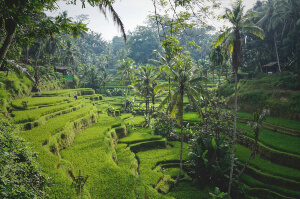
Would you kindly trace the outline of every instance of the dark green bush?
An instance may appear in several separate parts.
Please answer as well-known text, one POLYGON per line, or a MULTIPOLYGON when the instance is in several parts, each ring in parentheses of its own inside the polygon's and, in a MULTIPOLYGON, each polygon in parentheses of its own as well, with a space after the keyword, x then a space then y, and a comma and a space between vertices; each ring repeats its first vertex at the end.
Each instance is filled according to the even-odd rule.
POLYGON ((48 179, 44 176, 43 176, 38 168, 38 164, 35 162, 34 158, 36 154, 30 151, 23 140, 15 135, 16 131, 15 127, 4 121, 0 119, 0 177, 0 198, 26 198, 30 199, 35 198, 46 198, 47 194, 43 191, 47 186, 48 179))

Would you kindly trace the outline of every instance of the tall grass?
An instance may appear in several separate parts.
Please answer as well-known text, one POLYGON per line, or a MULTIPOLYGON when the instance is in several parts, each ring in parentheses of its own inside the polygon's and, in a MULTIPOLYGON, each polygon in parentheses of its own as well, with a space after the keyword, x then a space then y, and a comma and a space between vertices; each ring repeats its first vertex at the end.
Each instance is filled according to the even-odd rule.
MULTIPOLYGON (((163 173, 161 172, 153 171, 153 170, 159 163, 172 162, 179 162, 180 158, 180 142, 168 142, 174 147, 171 147, 163 149, 156 149, 140 152, 139 151, 136 155, 140 163, 139 168, 140 177, 144 183, 151 186, 155 186, 163 175, 163 173)), ((183 155, 183 159, 186 160, 188 159, 188 144, 184 143, 183 150, 184 148, 183 155)))
POLYGON ((40 108, 28 110, 20 111, 13 111, 12 114, 14 116, 13 120, 15 124, 27 122, 32 122, 42 116, 48 114, 62 110, 67 109, 67 108, 76 106, 82 103, 82 101, 74 101, 70 103, 65 103, 58 105, 40 108))
POLYGON ((71 101, 72 99, 73 98, 65 97, 31 97, 27 98, 19 99, 12 101, 12 105, 17 108, 22 109, 24 109, 24 105, 23 107, 22 103, 24 101, 26 102, 28 107, 38 106, 45 105, 50 105, 66 101, 71 101))
MULTIPOLYGON (((285 178, 292 179, 298 181, 300 181, 300 174, 299 170, 283 166, 272 163, 270 161, 263 159, 258 156, 256 156, 255 159, 250 161, 250 165, 266 173, 268 173, 272 174, 276 176, 280 176, 285 178)), ((246 162, 251 152, 251 150, 243 146, 239 145, 237 145, 236 148, 236 156, 240 161, 245 162, 246 162)))
MULTIPOLYGON (((278 133, 273 132, 267 129, 265 129, 260 133, 259 137, 259 141, 260 141, 265 144, 265 145, 278 150, 286 152, 300 155, 300 137, 296 137, 278 133)), ((242 127, 245 129, 249 130, 249 132, 252 132, 251 127, 245 124, 239 123, 238 122, 238 126, 242 127)), ((254 135, 252 133, 248 133, 248 136, 254 138, 254 135)))
POLYGON ((104 114, 100 114, 98 118, 98 122, 93 125, 76 136, 73 144, 68 148, 60 152, 63 158, 71 162, 75 173, 80 169, 85 175, 89 175, 86 185, 85 185, 92 198, 135 198, 137 197, 135 189, 139 189, 138 180, 134 174, 128 170, 126 166, 119 167, 112 156, 109 155, 109 151, 112 150, 108 143, 104 142, 104 138, 106 137, 106 132, 114 125, 120 123, 120 118, 108 116, 104 114))

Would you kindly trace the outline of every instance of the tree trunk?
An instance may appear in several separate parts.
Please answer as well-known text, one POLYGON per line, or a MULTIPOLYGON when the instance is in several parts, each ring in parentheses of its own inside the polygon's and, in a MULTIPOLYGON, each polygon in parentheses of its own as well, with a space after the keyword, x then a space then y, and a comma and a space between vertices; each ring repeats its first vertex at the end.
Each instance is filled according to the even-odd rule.
POLYGON ((281 71, 280 63, 279 59, 277 47, 276 36, 276 32, 274 35, 274 41, 276 53, 277 59, 278 69, 280 73, 281 71))
POLYGON ((235 105, 234 106, 234 131, 233 140, 232 155, 231 162, 230 175, 229 179, 228 194, 230 194, 232 183, 233 176, 234 160, 235 152, 236 136, 236 130, 237 114, 237 79, 238 73, 236 69, 235 72, 235 96, 234 101, 235 105))
POLYGON ((1 69, 3 68, 1 67, 4 59, 5 58, 12 41, 13 41, 13 39, 15 35, 16 29, 16 25, 13 23, 12 27, 7 31, 7 35, 1 48, 0 49, 0 65, 1 69))
POLYGON ((126 96, 127 92, 125 86, 126 79, 125 78, 124 85, 124 89, 126 93, 124 95, 124 113, 126 109, 126 96))
POLYGON ((182 160, 183 152, 183 99, 184 89, 182 86, 181 90, 180 103, 180 107, 179 107, 181 110, 180 120, 181 132, 181 140, 180 157, 180 165, 179 172, 175 181, 174 180, 174 185, 177 186, 179 182, 182 169, 183 165, 183 158, 182 160))

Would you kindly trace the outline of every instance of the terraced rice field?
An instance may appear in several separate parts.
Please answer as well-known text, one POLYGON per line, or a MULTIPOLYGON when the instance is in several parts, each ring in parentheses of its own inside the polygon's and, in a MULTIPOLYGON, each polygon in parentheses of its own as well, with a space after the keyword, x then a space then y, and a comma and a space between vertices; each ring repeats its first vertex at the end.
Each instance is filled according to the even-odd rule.
MULTIPOLYGON (((123 97, 103 97, 99 95, 95 95, 92 89, 69 89, 58 91, 46 92, 40 97, 35 97, 26 99, 28 106, 26 111, 22 105, 22 100, 17 100, 12 103, 18 109, 13 112, 13 121, 23 129, 20 135, 27 140, 38 155, 37 161, 40 162, 43 173, 52 178, 52 185, 49 198, 76 198, 77 193, 73 183, 80 173, 88 177, 80 195, 84 198, 209 198, 209 192, 213 192, 214 187, 194 187, 191 180, 184 171, 179 186, 170 190, 172 184, 178 173, 180 142, 168 142, 165 138, 151 134, 151 129, 142 127, 144 120, 143 116, 134 116, 129 113, 123 113, 119 116, 115 117, 107 114, 108 107, 114 107, 116 111, 122 111, 123 97), (79 95, 78 100, 74 99, 73 95, 79 95)), ((280 132, 273 132, 272 125, 281 125, 274 117, 267 122, 272 126, 264 130, 259 137, 259 153, 250 163, 245 173, 241 178, 247 195, 262 198, 299 198, 300 176, 300 137, 280 132)), ((250 146, 253 135, 249 132, 246 138, 249 142, 237 146, 236 155, 241 162, 245 162, 250 154, 250 146)), ((200 121, 196 113, 184 113, 184 120, 191 123, 200 121)), ((287 127, 294 129, 297 134, 298 123, 294 121, 285 121, 293 125, 287 127)), ((188 160, 188 144, 184 142, 184 160, 188 160)), ((249 115, 241 113, 239 117, 250 120, 249 115)), ((239 123, 240 127, 250 130, 246 124, 239 123)), ((284 131, 287 126, 282 125, 284 131)))
MULTIPOLYGON (((21 135, 39 155, 36 161, 40 162, 43 173, 51 178, 53 185, 49 193, 51 198, 76 198, 77 193, 74 187, 74 181, 79 174, 89 177, 81 193, 81 198, 174 198, 158 193, 164 183, 169 184, 172 180, 169 174, 178 172, 177 168, 171 168, 164 173, 159 169, 161 164, 169 161, 179 163, 179 143, 173 142, 166 145, 166 140, 160 136, 151 135, 151 130, 140 126, 144 120, 142 116, 135 116, 125 113, 118 117, 109 116, 106 112, 108 106, 113 106, 121 110, 122 98, 105 98, 101 101, 98 95, 92 95, 90 90, 80 90, 81 93, 87 93, 75 100, 73 95, 78 94, 79 90, 67 90, 47 92, 40 97, 35 97, 26 99, 30 105, 26 111, 21 107, 13 112, 13 121, 23 129, 21 135), (160 182, 162 175, 166 177, 160 182), (148 183, 149 178, 153 183, 148 183), (99 99, 95 101, 90 99, 99 99)), ((15 105, 23 101, 16 100, 15 105)), ((187 158, 187 150, 184 157, 187 158)))

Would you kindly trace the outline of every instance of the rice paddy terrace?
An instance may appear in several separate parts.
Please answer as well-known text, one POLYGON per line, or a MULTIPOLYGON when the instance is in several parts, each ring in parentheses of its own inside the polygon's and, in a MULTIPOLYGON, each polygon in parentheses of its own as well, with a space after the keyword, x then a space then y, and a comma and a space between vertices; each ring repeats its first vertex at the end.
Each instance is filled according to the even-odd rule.
MULTIPOLYGON (((98 95, 91 89, 69 89, 55 91, 43 92, 41 96, 36 95, 30 98, 19 99, 12 102, 15 109, 12 113, 13 117, 12 122, 18 125, 22 130, 20 135, 27 141, 38 155, 37 160, 40 164, 44 174, 51 177, 53 185, 48 192, 51 198, 75 198, 79 195, 76 183, 79 177, 88 177, 85 183, 80 190, 82 198, 209 198, 209 192, 213 192, 214 187, 194 187, 189 176, 184 171, 178 187, 170 189, 178 173, 179 166, 180 142, 168 141, 160 136, 151 134, 151 129, 142 127, 144 120, 142 116, 122 112, 122 97, 109 97, 98 95), (108 114, 107 110, 109 106, 114 106, 114 111, 108 114), (77 100, 73 96, 78 96, 77 100)), ((278 118, 269 118, 266 124, 266 128, 259 138, 259 156, 250 161, 250 165, 241 179, 245 191, 249 197, 268 198, 300 198, 300 128, 299 121, 287 120, 280 123, 278 118)), ((248 158, 253 140, 252 134, 248 133, 244 142, 237 146, 236 154, 241 162, 245 162, 248 158)), ((239 127, 249 130, 245 123, 252 115, 245 113, 239 113, 239 127)), ((184 117, 187 122, 197 122, 196 113, 186 113, 184 117)), ((188 161, 188 144, 184 143, 183 159, 188 161)))

